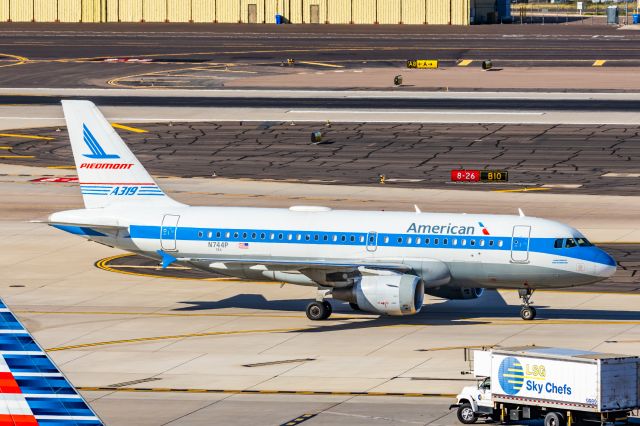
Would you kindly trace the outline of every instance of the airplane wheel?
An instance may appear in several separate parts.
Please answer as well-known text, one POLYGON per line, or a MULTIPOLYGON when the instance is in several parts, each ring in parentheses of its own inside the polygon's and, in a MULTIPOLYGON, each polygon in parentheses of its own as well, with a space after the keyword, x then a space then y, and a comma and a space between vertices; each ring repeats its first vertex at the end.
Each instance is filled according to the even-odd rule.
POLYGON ((332 313, 332 307, 331 303, 325 300, 325 301, 322 302, 326 310, 325 316, 324 320, 325 319, 329 318, 332 313))
POLYGON ((309 319, 314 321, 323 320, 328 317, 327 312, 328 312, 326 306, 321 302, 314 301, 309 304, 306 309, 306 314, 309 319))
POLYGON ((535 308, 528 306, 524 306, 526 307, 522 307, 520 314, 522 319, 527 321, 532 320, 536 317, 536 312, 535 308))
POLYGON ((353 310, 358 311, 360 310, 359 305, 358 307, 357 303, 349 302, 349 305, 353 310))

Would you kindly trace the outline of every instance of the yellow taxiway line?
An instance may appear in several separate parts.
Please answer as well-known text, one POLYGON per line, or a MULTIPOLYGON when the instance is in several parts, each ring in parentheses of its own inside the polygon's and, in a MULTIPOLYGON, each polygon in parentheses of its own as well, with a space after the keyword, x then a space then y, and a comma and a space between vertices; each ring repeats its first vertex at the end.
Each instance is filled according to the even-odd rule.
POLYGON ((342 65, 321 62, 305 61, 297 61, 298 64, 314 65, 319 66, 335 68, 344 68, 344 66, 342 65))
POLYGON ((0 155, 0 159, 31 159, 35 158, 35 156, 21 155, 0 155))
POLYGON ((135 127, 128 126, 117 123, 112 123, 112 127, 123 130, 129 131, 135 133, 145 133, 149 132, 147 130, 135 127))
POLYGON ((466 60, 460 60, 462 61, 458 62, 457 66, 464 67, 468 66, 469 65, 474 61, 472 60, 464 59, 466 60))
POLYGON ((0 133, 0 137, 9 137, 26 139, 47 140, 55 140, 55 138, 51 137, 40 136, 34 135, 21 134, 5 133, 0 133))
POLYGON ((302 328, 285 328, 248 330, 226 331, 195 333, 173 335, 145 337, 139 338, 115 340, 111 341, 104 341, 57 347, 46 349, 47 352, 51 352, 92 347, 132 343, 139 343, 164 340, 171 340, 198 337, 202 337, 224 335, 252 334, 261 333, 278 333, 296 331, 301 331, 307 329, 306 327, 302 328))
POLYGON ((433 398, 437 397, 450 398, 455 397, 455 394, 441 393, 411 393, 389 392, 372 392, 362 391, 364 392, 355 391, 351 392, 347 391, 319 391, 279 390, 230 389, 211 389, 189 388, 140 388, 118 387, 90 387, 85 386, 75 388, 81 391, 101 391, 124 392, 147 392, 168 393, 172 392, 179 393, 214 393, 237 394, 276 394, 299 395, 322 395, 351 396, 387 396, 433 398))

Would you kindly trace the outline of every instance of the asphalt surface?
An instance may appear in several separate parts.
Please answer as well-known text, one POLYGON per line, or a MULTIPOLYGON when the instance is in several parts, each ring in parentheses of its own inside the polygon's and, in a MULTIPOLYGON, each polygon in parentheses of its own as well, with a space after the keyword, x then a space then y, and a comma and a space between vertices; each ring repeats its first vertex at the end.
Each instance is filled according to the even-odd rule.
MULTIPOLYGON (((599 246, 613 256, 618 263, 618 270, 614 276, 602 282, 590 285, 556 290, 560 291, 593 292, 618 293, 640 293, 640 244, 603 244, 599 246)), ((125 273, 133 272, 137 274, 159 277, 167 277, 183 279, 196 279, 205 280, 224 276, 183 266, 175 266, 162 269, 156 261, 134 254, 129 254, 114 258, 102 263, 98 262, 103 269, 125 273)))
MULTIPOLYGON (((148 171, 157 176, 245 178, 345 185, 379 185, 379 175, 386 175, 385 185, 416 188, 470 189, 515 191, 532 190, 565 193, 621 195, 639 195, 640 126, 580 125, 460 124, 346 123, 298 123, 276 122, 225 122, 221 123, 170 123, 135 125, 147 133, 118 130, 148 171), (509 181, 505 183, 451 183, 451 169, 500 169, 509 172, 509 181), (311 134, 319 130, 323 136, 319 143, 311 143, 311 134)), ((73 166, 72 154, 65 129, 45 128, 6 132, 2 138, 4 163, 38 166, 73 166), (52 139, 28 139, 29 134, 52 139)))
POLYGON ((437 59, 451 65, 460 60, 475 60, 474 66, 480 66, 479 61, 491 59, 495 66, 591 66, 595 60, 605 60, 607 66, 640 66, 640 31, 618 31, 613 27, 594 25, 503 25, 467 27, 439 26, 392 26, 342 25, 316 26, 153 24, 17 24, 5 23, 0 31, 0 82, 5 87, 89 87, 106 86, 111 79, 129 74, 142 74, 198 66, 228 67, 232 69, 249 66, 252 72, 274 72, 273 67, 290 58, 297 60, 300 67, 323 69, 328 64, 338 64, 345 67, 401 66, 407 59, 437 59), (104 63, 107 58, 152 60, 156 63, 104 63), (302 61, 316 62, 304 65, 302 61))
POLYGON ((278 108, 293 109, 297 108, 364 109, 377 109, 381 110, 400 109, 462 110, 541 111, 584 111, 597 112, 604 111, 623 112, 640 110, 640 100, 570 99, 508 99, 474 98, 472 94, 469 98, 418 98, 404 97, 400 90, 394 98, 389 97, 382 99, 345 97, 313 97, 313 95, 303 98, 281 97, 274 96, 254 97, 217 96, 213 97, 193 96, 172 96, 171 98, 128 95, 129 96, 55 96, 33 95, 0 95, 0 105, 59 105, 61 100, 68 99, 93 101, 97 106, 138 106, 142 107, 159 106, 186 107, 269 108, 278 108))

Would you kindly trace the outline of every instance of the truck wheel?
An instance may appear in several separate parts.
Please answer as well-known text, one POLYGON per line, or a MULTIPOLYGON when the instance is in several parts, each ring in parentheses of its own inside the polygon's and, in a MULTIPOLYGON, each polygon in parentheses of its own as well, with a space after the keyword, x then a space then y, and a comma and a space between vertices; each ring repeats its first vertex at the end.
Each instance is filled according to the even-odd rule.
POLYGON ((547 413, 544 419, 544 426, 563 426, 564 424, 564 420, 563 416, 559 413, 555 412, 551 412, 547 413))
POLYGON ((460 422, 464 424, 472 424, 476 422, 478 418, 472 407, 469 403, 464 403, 458 407, 457 412, 457 417, 460 422))

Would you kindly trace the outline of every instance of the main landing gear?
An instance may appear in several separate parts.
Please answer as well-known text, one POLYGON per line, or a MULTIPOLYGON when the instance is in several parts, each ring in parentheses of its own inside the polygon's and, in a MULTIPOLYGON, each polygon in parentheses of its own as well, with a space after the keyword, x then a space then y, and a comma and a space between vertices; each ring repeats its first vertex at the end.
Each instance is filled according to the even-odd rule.
POLYGON ((331 289, 319 288, 317 293, 316 300, 308 304, 306 310, 306 314, 309 319, 314 321, 321 320, 325 320, 329 318, 332 312, 332 305, 324 298, 330 293, 331 289))
POLYGON ((522 307, 520 313, 521 318, 524 320, 533 320, 536 316, 537 313, 535 308, 530 305, 530 299, 533 293, 532 289, 527 288, 525 289, 518 289, 519 296, 522 300, 522 307))

